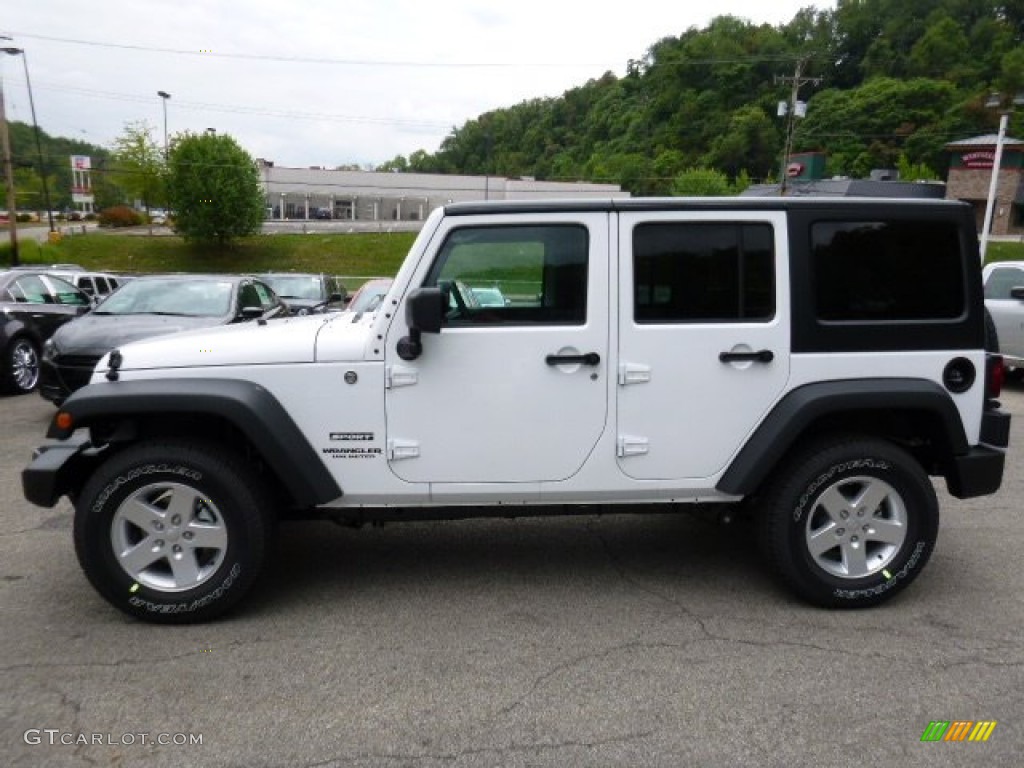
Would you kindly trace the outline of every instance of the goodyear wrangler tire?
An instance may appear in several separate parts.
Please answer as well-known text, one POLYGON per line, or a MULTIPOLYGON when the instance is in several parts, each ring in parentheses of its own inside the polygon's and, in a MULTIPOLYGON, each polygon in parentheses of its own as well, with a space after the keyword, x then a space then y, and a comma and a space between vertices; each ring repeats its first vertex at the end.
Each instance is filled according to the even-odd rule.
POLYGON ((939 518, 938 505, 932 483, 916 461, 902 449, 885 441, 868 438, 831 438, 809 446, 787 463, 765 497, 766 506, 761 515, 761 546, 770 567, 803 599, 823 607, 858 608, 882 603, 907 586, 924 567, 935 545, 939 518))
POLYGON ((266 501, 270 496, 260 478, 239 459, 217 445, 169 440, 140 443, 115 455, 97 469, 77 498, 74 528, 76 555, 91 584, 115 607, 138 618, 159 623, 187 623, 209 620, 223 613, 244 597, 257 577, 267 550, 271 512, 266 501))

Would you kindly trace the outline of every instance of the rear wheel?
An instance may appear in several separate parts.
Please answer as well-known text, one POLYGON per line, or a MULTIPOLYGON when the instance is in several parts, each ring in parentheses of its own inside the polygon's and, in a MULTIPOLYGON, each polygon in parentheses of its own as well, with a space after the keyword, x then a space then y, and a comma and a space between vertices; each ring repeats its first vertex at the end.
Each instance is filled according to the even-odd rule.
POLYGON ((909 454, 888 442, 871 438, 846 437, 824 440, 807 447, 785 464, 780 476, 767 491, 760 521, 761 545, 770 566, 798 595, 814 604, 827 607, 863 607, 880 603, 907 586, 924 567, 936 543, 939 516, 937 499, 929 478, 909 454))
POLYGON ((0 374, 2 385, 5 391, 17 394, 22 394, 30 392, 36 388, 39 380, 40 367, 38 350, 30 339, 20 335, 12 341, 6 348, 0 374))
POLYGON ((183 441, 164 441, 140 444, 116 455, 99 467, 76 501, 75 542, 79 562, 93 586, 116 608, 145 620, 162 623, 182 623, 208 620, 225 612, 245 596, 258 575, 265 556, 271 512, 266 501, 270 496, 260 478, 243 462, 219 446, 183 441))

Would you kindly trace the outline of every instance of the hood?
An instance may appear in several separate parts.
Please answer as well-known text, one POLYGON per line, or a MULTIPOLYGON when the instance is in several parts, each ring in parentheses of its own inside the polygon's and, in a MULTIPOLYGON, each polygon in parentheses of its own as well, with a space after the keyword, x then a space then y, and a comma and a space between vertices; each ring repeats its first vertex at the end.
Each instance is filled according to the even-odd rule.
POLYGON ((191 317, 156 315, 98 315, 90 313, 61 326, 54 334, 54 341, 61 354, 102 354, 114 348, 140 339, 176 333, 181 331, 221 324, 224 319, 215 317, 191 317))
MULTIPOLYGON (((325 333, 332 324, 333 315, 310 315, 271 320, 262 325, 255 321, 232 325, 198 329, 140 341, 117 347, 122 356, 121 371, 162 368, 311 363, 319 359, 320 341, 318 336, 325 333)), ((334 360, 361 360, 369 332, 368 327, 350 325, 340 333, 332 334, 331 353, 346 356, 328 358, 334 360)), ((107 367, 107 359, 103 358, 96 367, 97 372, 107 367)))

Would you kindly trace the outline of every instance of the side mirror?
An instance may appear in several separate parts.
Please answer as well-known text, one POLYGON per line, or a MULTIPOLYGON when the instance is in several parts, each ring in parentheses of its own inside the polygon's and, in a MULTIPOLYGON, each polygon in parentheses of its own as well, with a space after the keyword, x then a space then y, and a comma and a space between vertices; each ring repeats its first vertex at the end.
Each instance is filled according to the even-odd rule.
POLYGON ((247 306, 242 308, 239 314, 240 318, 244 321, 249 321, 263 317, 263 311, 262 307, 247 306))
POLYGON ((439 333, 447 307, 444 295, 441 289, 436 287, 418 288, 411 292, 406 304, 406 322, 410 328, 425 333, 439 333))
POLYGON ((329 304, 339 303, 345 301, 345 297, 341 292, 331 293, 328 298, 326 303, 329 304))
POLYGON ((440 333, 446 308, 446 298, 442 290, 436 287, 425 287, 412 291, 406 303, 406 322, 410 330, 409 334, 398 341, 397 352, 400 358, 409 361, 417 359, 422 353, 421 333, 440 333))
POLYGON ((1010 291, 1010 297, 1014 299, 1020 300, 1024 300, 1024 286, 1013 286, 1010 291))

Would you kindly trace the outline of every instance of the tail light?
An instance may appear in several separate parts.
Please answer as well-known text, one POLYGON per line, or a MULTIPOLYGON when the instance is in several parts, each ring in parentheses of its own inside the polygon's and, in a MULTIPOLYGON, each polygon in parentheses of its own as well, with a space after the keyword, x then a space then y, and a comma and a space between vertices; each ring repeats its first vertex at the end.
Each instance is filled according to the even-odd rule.
POLYGON ((992 354, 986 355, 986 398, 993 399, 999 397, 1005 380, 1005 369, 1002 355, 992 354))

